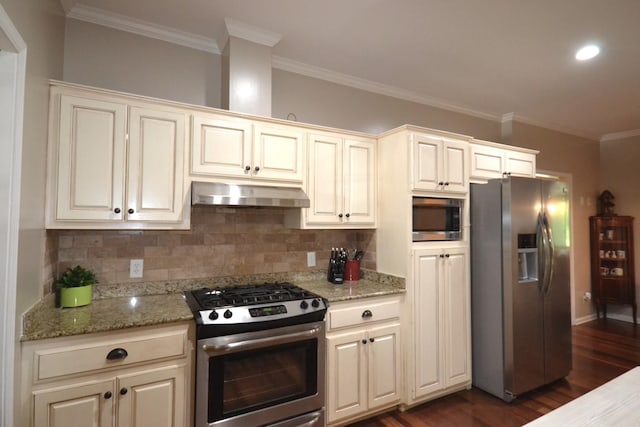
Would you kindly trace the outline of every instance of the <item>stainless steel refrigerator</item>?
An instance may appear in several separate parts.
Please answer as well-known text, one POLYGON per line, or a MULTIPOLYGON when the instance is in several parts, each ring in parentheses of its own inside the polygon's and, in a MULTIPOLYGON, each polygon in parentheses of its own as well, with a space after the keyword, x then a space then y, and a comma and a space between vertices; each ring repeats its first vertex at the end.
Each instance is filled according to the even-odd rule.
POLYGON ((490 181, 486 184, 472 184, 470 197, 471 235, 471 276, 473 368, 472 384, 508 402, 519 395, 564 377, 570 372, 572 364, 570 297, 570 232, 569 197, 566 185, 558 181, 527 178, 510 177, 490 181))

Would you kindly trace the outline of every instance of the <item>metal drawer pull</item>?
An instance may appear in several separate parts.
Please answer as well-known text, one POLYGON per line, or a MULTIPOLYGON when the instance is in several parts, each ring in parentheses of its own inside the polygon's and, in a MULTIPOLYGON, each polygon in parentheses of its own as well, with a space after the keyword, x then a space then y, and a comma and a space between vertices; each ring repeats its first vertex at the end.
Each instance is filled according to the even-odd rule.
POLYGON ((106 357, 107 360, 118 360, 126 358, 128 355, 128 353, 125 349, 121 348, 115 348, 108 353, 106 357))
POLYGON ((369 310, 365 310, 362 314, 362 318, 371 318, 373 315, 371 311, 369 310))

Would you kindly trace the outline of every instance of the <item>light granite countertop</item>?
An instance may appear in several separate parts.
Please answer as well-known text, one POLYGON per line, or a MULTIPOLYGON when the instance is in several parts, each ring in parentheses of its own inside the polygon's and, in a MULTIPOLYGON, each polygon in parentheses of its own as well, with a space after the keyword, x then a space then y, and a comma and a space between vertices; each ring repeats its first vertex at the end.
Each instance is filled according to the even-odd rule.
POLYGON ((248 283, 290 282, 319 295, 331 302, 404 293, 405 289, 405 279, 366 270, 362 270, 363 280, 336 285, 325 281, 324 272, 297 273, 215 278, 100 285, 94 287, 94 299, 89 306, 62 309, 55 307, 54 295, 49 295, 39 302, 24 315, 22 341, 35 340, 115 330, 190 320, 193 316, 183 297, 184 291, 206 287, 227 286, 248 283))

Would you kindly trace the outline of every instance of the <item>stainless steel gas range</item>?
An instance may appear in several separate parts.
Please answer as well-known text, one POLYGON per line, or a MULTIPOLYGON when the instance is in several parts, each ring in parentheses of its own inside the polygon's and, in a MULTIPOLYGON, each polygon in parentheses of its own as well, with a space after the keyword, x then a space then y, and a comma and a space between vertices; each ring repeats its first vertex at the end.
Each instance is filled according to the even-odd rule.
POLYGON ((195 290, 186 293, 186 299, 196 318, 196 335, 197 341, 195 411, 196 427, 274 426, 283 427, 324 425, 325 357, 324 317, 329 304, 321 297, 288 283, 271 283, 195 290))

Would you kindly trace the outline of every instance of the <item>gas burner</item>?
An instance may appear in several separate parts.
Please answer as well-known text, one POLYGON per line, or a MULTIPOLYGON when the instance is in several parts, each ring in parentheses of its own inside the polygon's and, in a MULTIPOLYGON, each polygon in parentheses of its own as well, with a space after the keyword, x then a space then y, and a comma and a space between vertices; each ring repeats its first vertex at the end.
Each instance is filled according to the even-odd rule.
POLYGON ((249 331, 265 329, 269 327, 295 324, 305 322, 322 320, 329 304, 322 297, 287 282, 281 283, 248 284, 224 287, 198 289, 190 292, 186 292, 186 299, 195 316, 199 329, 198 335, 204 335, 213 336, 242 331, 249 331))

